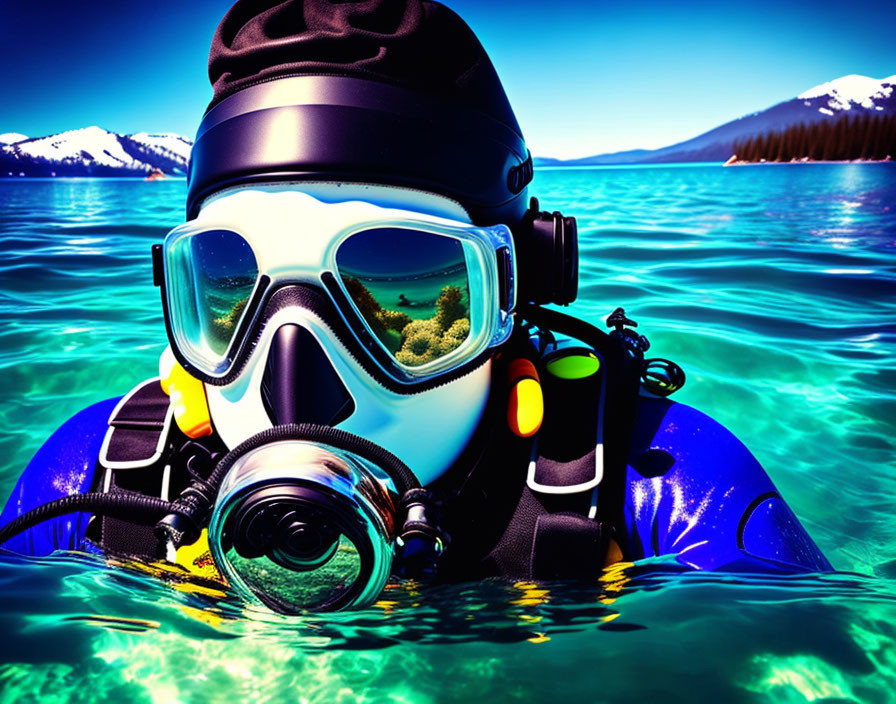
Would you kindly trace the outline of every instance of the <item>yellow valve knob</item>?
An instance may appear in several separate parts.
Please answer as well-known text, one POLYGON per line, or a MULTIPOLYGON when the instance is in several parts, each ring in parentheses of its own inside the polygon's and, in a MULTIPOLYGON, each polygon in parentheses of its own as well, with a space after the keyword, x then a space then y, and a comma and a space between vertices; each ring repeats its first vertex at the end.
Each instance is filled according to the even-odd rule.
POLYGON ((169 357, 170 353, 166 350, 160 361, 160 373, 162 389, 170 398, 175 420, 179 428, 187 437, 196 438, 212 434, 210 414, 203 384, 197 379, 189 375, 181 365, 169 357))
POLYGON ((509 396, 507 415, 508 424, 513 433, 520 437, 529 437, 535 434, 541 427, 544 416, 544 404, 542 391, 537 371, 533 363, 529 359, 519 358, 510 363, 508 370, 508 379, 511 386, 509 396))

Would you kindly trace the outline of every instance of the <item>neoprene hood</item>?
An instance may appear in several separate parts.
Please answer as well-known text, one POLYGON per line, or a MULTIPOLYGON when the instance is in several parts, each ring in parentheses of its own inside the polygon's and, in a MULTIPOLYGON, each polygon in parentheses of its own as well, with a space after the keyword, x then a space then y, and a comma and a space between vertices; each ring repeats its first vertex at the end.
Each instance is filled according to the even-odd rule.
POLYGON ((491 61, 470 28, 450 9, 430 0, 369 0, 362 2, 339 2, 328 0, 239 0, 221 21, 212 43, 208 70, 215 94, 197 133, 190 164, 187 218, 195 217, 204 198, 228 186, 266 182, 315 181, 370 183, 412 188, 447 196, 463 204, 476 224, 519 224, 527 206, 525 189, 532 176, 532 163, 518 124, 491 61))

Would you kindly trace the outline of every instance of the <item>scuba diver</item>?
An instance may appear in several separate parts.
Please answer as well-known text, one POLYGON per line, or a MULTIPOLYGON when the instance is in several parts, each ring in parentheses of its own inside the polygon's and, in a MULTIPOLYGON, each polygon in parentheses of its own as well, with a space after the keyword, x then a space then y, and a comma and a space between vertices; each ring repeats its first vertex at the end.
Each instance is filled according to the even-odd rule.
POLYGON ((372 603, 391 579, 412 578, 451 582, 489 578, 594 580, 609 564, 663 555, 685 569, 775 573, 818 572, 832 569, 752 455, 729 431, 704 414, 666 398, 684 383, 684 372, 670 360, 645 357, 649 344, 620 307, 607 319, 608 332, 545 305, 566 306, 576 298, 579 271, 575 218, 543 209, 526 191, 533 174, 532 160, 495 69, 472 31, 454 12, 431 0, 369 0, 362 2, 238 0, 216 29, 208 64, 214 97, 201 122, 191 156, 185 219, 151 250, 169 343, 160 360, 160 377, 140 383, 124 397, 95 404, 68 420, 41 448, 20 478, 0 518, 3 549, 32 556, 71 549, 165 563, 226 583, 247 600, 284 612, 343 609, 372 603))

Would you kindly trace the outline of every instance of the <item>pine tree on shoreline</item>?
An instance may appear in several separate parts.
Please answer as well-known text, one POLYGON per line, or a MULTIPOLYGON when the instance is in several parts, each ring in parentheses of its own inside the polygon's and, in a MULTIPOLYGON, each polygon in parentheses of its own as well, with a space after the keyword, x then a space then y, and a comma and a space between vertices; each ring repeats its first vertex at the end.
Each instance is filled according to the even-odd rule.
POLYGON ((855 116, 846 115, 835 121, 794 125, 782 131, 774 131, 734 142, 733 152, 737 163, 809 161, 886 160, 896 156, 896 115, 881 116, 865 114, 855 116))

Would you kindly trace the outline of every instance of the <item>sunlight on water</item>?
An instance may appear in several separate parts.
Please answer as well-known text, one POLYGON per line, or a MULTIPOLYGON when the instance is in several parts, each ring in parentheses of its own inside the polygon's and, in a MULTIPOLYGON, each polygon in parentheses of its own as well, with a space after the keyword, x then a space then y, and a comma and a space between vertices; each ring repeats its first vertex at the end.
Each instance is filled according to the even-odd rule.
MULTIPOLYGON (((0 559, 0 702, 216 702, 253 701, 334 702, 555 701, 558 695, 580 701, 896 702, 896 543, 894 537, 896 389, 896 167, 852 164, 728 169, 706 166, 541 170, 532 189, 546 208, 578 216, 582 257, 580 294, 571 311, 598 324, 620 304, 652 341, 651 353, 678 361, 689 377, 676 399, 697 406, 731 428, 755 454, 835 567, 846 573, 824 577, 752 578, 683 572, 661 560, 611 571, 595 586, 492 584, 431 588, 406 585, 387 591, 377 606, 354 614, 293 619, 252 611, 197 584, 173 584, 134 568, 111 568, 98 558, 0 559)), ((182 218, 183 181, 0 181, 0 226, 4 256, 0 262, 0 356, 7 402, 0 410, 0 498, 6 500, 22 467, 56 426, 89 403, 122 394, 155 373, 165 339, 148 249, 182 218)))

